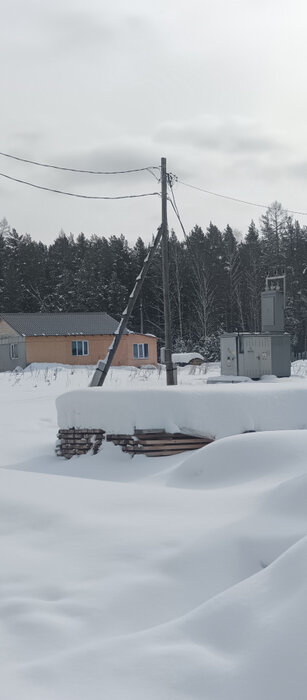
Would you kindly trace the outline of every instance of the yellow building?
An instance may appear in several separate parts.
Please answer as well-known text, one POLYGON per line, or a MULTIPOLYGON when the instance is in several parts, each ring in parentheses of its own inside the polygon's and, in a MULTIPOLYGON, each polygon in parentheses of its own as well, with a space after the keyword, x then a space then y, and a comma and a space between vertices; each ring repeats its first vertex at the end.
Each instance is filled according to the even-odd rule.
MULTIPOLYGON (((95 365, 100 359, 104 359, 113 340, 115 332, 119 323, 105 312, 94 312, 64 313, 4 313, 0 315, 0 371, 11 370, 18 366, 24 367, 31 363, 56 363, 76 365, 95 365)), ((139 366, 149 364, 157 364, 157 337, 150 335, 135 333, 126 330, 121 339, 119 346, 112 363, 115 366, 139 366)))

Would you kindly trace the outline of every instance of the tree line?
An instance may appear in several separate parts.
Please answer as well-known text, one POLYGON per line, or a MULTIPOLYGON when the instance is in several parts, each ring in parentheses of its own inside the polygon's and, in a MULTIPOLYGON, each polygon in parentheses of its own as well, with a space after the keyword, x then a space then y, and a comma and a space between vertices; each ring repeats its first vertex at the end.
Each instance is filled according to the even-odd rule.
MULTIPOLYGON (((228 224, 223 232, 211 222, 205 230, 197 225, 181 240, 171 230, 169 245, 171 302, 174 351, 197 350, 205 354, 206 359, 217 359, 219 350, 218 336, 223 331, 260 331, 260 301, 266 275, 283 270, 286 274, 287 287, 286 330, 291 334, 292 348, 295 354, 307 350, 307 226, 303 226, 283 209, 280 203, 274 202, 260 219, 258 228, 252 219, 245 236, 233 230, 228 224)), ((105 311, 117 319, 123 310, 146 255, 148 247, 140 236, 133 247, 123 235, 106 237, 97 235, 86 238, 82 232, 76 238, 61 231, 52 245, 34 241, 29 235, 21 235, 3 219, 0 223, 0 312, 105 311)), ((129 325, 133 330, 155 334, 163 345, 164 328, 161 250, 157 251, 129 325)))

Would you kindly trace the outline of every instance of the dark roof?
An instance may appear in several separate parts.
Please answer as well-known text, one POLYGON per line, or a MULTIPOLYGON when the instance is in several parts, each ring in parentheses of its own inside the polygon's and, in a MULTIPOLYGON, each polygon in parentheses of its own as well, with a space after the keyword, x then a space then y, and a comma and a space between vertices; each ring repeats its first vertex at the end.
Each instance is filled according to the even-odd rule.
POLYGON ((1 313, 0 317, 5 321, 19 334, 25 336, 52 336, 83 335, 106 335, 113 334, 116 330, 119 323, 105 312, 91 312, 69 313, 60 312, 62 313, 1 313))

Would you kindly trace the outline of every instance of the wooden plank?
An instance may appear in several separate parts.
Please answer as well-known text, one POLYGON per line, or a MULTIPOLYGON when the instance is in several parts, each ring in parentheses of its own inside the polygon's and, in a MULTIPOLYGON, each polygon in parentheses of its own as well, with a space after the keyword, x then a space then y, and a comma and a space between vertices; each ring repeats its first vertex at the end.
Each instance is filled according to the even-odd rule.
POLYGON ((72 434, 76 435, 81 434, 91 434, 89 435, 98 434, 105 434, 105 431, 101 429, 96 429, 76 428, 78 429, 72 428, 68 428, 70 429, 59 429, 58 433, 64 436, 71 433, 72 434))
POLYGON ((195 441, 192 439, 179 439, 177 438, 173 439, 155 440, 143 439, 145 440, 139 438, 138 443, 141 445, 183 445, 181 446, 188 445, 195 445, 196 448, 200 448, 202 446, 207 445, 210 441, 203 440, 199 441, 195 441))
POLYGON ((135 433, 135 435, 140 442, 142 442, 145 440, 149 440, 153 441, 160 440, 175 440, 173 439, 188 440, 198 442, 211 441, 212 439, 208 437, 204 436, 198 436, 190 435, 179 433, 162 433, 152 434, 143 432, 143 434, 135 433))
POLYGON ((188 434, 182 433, 178 432, 180 433, 174 433, 170 435, 175 438, 191 438, 194 440, 207 440, 212 439, 207 436, 197 436, 192 434, 188 434))
POLYGON ((82 447, 86 447, 91 448, 89 447, 93 444, 92 443, 76 441, 65 441, 65 443, 62 443, 62 448, 67 448, 82 447))
POLYGON ((152 439, 155 439, 160 437, 165 438, 182 437, 186 437, 198 439, 202 439, 206 436, 196 436, 192 434, 187 434, 179 432, 171 433, 163 431, 154 431, 156 432, 146 431, 141 432, 139 431, 135 431, 135 436, 142 438, 146 438, 147 436, 152 439))
POLYGON ((106 435, 106 439, 108 442, 112 442, 115 440, 122 440, 126 439, 128 440, 132 439, 132 437, 131 435, 123 434, 108 434, 106 435))
POLYGON ((136 433, 135 431, 134 435, 138 440, 149 439, 153 440, 160 439, 171 438, 172 436, 171 434, 163 432, 149 433, 151 432, 136 433))
POLYGON ((158 457, 171 456, 182 453, 182 451, 178 450, 180 451, 174 451, 170 452, 168 451, 152 452, 148 453, 144 453, 146 457, 158 457))
POLYGON ((120 438, 122 439, 115 439, 112 441, 114 445, 119 446, 130 444, 131 445, 136 445, 137 443, 132 438, 128 439, 124 439, 120 438))
MULTIPOLYGON (((134 436, 138 439, 142 440, 147 439, 153 440, 160 439, 186 439, 198 441, 211 440, 211 438, 204 436, 196 436, 188 434, 178 433, 168 433, 164 431, 153 431, 145 430, 143 431, 135 431, 134 436)), ((112 441, 122 439, 131 439, 134 437, 130 434, 106 434, 106 441, 112 441)))
POLYGON ((141 435, 148 434, 153 435, 157 433, 160 434, 166 434, 165 430, 161 428, 159 429, 137 429, 136 427, 134 435, 141 435))
POLYGON ((179 452, 195 450, 199 448, 194 445, 185 446, 181 449, 179 445, 165 444, 167 445, 160 445, 160 449, 156 446, 152 445, 148 446, 135 446, 127 445, 122 447, 123 452, 132 452, 136 454, 143 454, 147 452, 152 452, 150 451, 158 452, 164 449, 171 452, 176 451, 181 451, 179 452))

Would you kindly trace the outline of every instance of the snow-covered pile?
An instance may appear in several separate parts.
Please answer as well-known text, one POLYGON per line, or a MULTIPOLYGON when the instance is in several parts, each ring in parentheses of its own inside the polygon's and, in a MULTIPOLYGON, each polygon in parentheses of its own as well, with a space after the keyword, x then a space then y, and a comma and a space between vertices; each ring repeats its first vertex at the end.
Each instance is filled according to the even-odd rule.
POLYGON ((60 396, 57 400, 58 424, 61 428, 101 428, 110 433, 133 433, 135 429, 164 429, 170 432, 182 431, 187 433, 217 438, 249 431, 297 429, 307 428, 307 390, 306 381, 294 380, 287 382, 233 384, 206 386, 198 390, 179 387, 171 387, 160 389, 109 390, 97 388, 71 391, 60 396))
POLYGON ((172 356, 172 360, 175 364, 178 363, 182 363, 187 364, 193 360, 198 359, 204 362, 204 358, 200 353, 196 352, 184 352, 180 353, 173 353, 172 356))

